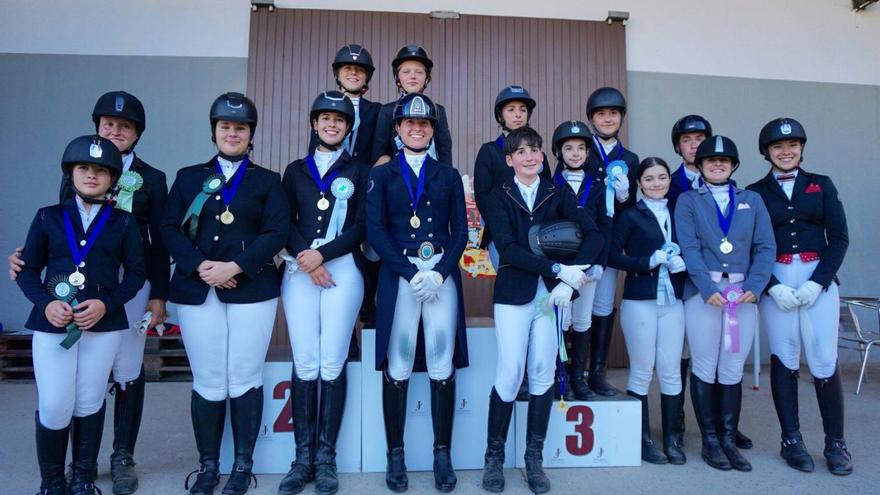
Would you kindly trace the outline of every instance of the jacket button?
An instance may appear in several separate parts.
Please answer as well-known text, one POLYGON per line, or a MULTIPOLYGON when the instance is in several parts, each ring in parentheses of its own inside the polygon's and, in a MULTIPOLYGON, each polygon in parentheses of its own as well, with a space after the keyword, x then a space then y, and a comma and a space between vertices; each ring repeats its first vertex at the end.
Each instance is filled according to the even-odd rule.
POLYGON ((723 263, 722 266, 726 268, 729 266, 727 263, 723 263))
POLYGON ((531 221, 533 221, 533 217, 530 216, 529 219, 531 221))
POLYGON ((84 268, 86 265, 85 261, 81 261, 78 265, 80 268, 84 268))
POLYGON ((81 245, 79 246, 84 246, 88 243, 87 242, 86 240, 81 240, 79 244, 81 245))
POLYGON ((220 195, 216 195, 215 198, 215 200, 220 200, 221 198, 221 196, 220 195))
POLYGON ((431 204, 432 203, 428 200, 426 203, 427 206, 430 206, 431 204))
POLYGON ((429 238, 433 238, 433 233, 429 233, 428 236, 429 238))
POLYGON ((432 218, 430 217, 428 217, 427 220, 428 222, 432 222, 432 218))
POLYGON ((798 245, 797 244, 793 244, 792 247, 792 248, 797 249, 798 247, 798 245))
POLYGON ((316 229, 316 233, 320 234, 321 233, 321 229, 316 229))
POLYGON ((219 215, 215 215, 215 220, 219 220, 220 218, 220 216, 219 215))
POLYGON ((411 234, 411 238, 414 239, 416 237, 415 234, 411 234))
POLYGON ((318 216, 317 219, 319 221, 323 220, 322 219, 322 216, 318 216))
POLYGON ((791 232, 790 236, 791 235, 792 236, 796 236, 796 232, 791 232))
POLYGON ((795 219, 791 219, 790 218, 789 223, 793 223, 791 224, 795 223, 795 219))
POLYGON ((214 241, 218 241, 219 240, 219 236, 215 235, 213 238, 214 241))
POLYGON ((795 208, 792 206, 787 206, 788 211, 789 210, 793 210, 795 208))

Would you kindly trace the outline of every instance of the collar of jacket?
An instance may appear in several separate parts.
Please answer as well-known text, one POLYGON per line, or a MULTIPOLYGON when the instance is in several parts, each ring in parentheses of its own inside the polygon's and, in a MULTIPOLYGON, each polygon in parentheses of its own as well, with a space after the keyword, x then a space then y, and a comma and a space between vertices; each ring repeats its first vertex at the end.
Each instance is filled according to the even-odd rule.
MULTIPOLYGON (((351 161, 352 157, 343 149, 336 161, 334 161, 324 174, 324 177, 336 170, 343 167, 351 161)), ((304 157, 300 166, 299 171, 311 178, 312 176, 307 160, 304 157)))
POLYGON ((509 178, 501 184, 506 193, 511 198, 527 212, 530 214, 534 213, 546 200, 556 193, 556 185, 551 181, 549 181, 538 175, 539 184, 533 208, 530 212, 519 191, 518 187, 514 181, 515 176, 509 178))
MULTIPOLYGON (((425 155, 425 160, 422 166, 425 170, 426 175, 425 178, 426 181, 432 178, 439 171, 438 162, 428 154, 425 155)), ((391 172, 392 174, 396 174, 402 176, 402 172, 398 155, 395 155, 389 163, 391 172)))

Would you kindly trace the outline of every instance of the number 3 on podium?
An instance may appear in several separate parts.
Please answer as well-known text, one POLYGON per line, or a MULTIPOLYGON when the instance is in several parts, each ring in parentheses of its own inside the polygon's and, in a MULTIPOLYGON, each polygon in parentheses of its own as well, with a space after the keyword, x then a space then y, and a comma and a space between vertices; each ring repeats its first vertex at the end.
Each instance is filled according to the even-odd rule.
POLYGON ((565 441, 566 449, 569 454, 576 456, 583 456, 588 454, 592 451, 594 444, 594 433, 592 429, 594 418, 593 410, 589 406, 577 405, 569 408, 566 415, 566 422, 574 423, 574 435, 567 435, 565 441))

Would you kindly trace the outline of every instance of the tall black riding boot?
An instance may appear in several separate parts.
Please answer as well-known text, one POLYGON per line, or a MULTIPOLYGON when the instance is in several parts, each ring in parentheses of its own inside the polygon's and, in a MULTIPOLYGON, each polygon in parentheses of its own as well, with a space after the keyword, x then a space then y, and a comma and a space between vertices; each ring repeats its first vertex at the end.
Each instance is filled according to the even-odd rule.
POLYGON ((776 355, 771 355, 771 392, 781 428, 781 448, 780 455, 791 468, 806 472, 812 472, 815 468, 813 460, 805 447, 799 426, 798 387, 798 370, 789 370, 776 355))
POLYGON ((613 396, 617 393, 615 389, 607 383, 605 376, 607 359, 614 325, 614 311, 610 315, 604 316, 599 316, 593 315, 592 323, 590 332, 590 344, 591 348, 590 361, 590 369, 588 381, 588 385, 591 390, 597 394, 605 396, 613 396))
POLYGON ((707 464, 714 468, 722 470, 731 470, 731 465, 721 446, 714 414, 713 399, 715 384, 704 382, 695 375, 691 373, 691 397, 696 419, 700 429, 702 438, 702 457, 707 464))
POLYGON ((455 402, 455 371, 446 380, 430 380, 432 421, 434 436, 434 455, 433 470, 436 489, 441 492, 450 492, 456 487, 457 479, 451 461, 451 447, 455 402))
POLYGON ((317 414, 318 409, 317 400, 317 380, 300 380, 294 369, 292 376, 292 399, 291 403, 296 447, 296 459, 291 463, 291 468, 282 480, 279 486, 279 495, 294 495, 302 491, 309 482, 315 479, 314 465, 317 436, 316 437, 317 414))
POLYGON ((686 396, 687 382, 687 378, 690 373, 690 358, 683 358, 680 362, 680 371, 681 375, 682 389, 679 395, 682 406, 680 410, 679 417, 676 424, 676 429, 678 433, 677 445, 680 447, 684 447, 685 419, 685 410, 684 405, 686 396))
POLYGON ((84 417, 74 417, 72 422, 73 442, 73 457, 74 461, 73 476, 70 485, 70 495, 93 495, 97 492, 94 483, 97 477, 97 462, 102 436, 104 423, 106 404, 103 404, 98 412, 84 417))
POLYGON ((679 426, 680 412, 683 407, 683 398, 682 394, 672 395, 661 394, 661 413, 663 433, 663 449, 669 463, 676 465, 682 465, 686 463, 686 456, 681 448, 679 426))
POLYGON ((591 400, 595 398, 595 394, 590 389, 587 384, 586 373, 588 350, 590 339, 590 331, 584 332, 577 332, 571 329, 570 334, 571 349, 570 353, 572 368, 572 377, 570 385, 576 400, 591 400))
POLYGON ((185 489, 189 489, 191 495, 211 495, 220 479, 219 466, 219 454, 226 414, 226 400, 210 401, 205 399, 193 389, 191 396, 191 414, 197 449, 199 453, 200 468, 187 476, 185 483, 185 489), (189 484, 190 477, 196 473, 196 478, 191 488, 189 484))
POLYGON ((543 395, 531 395, 528 407, 526 439, 526 447, 524 457, 527 482, 530 490, 535 494, 549 492, 551 487, 550 482, 543 469, 543 451, 553 400, 552 390, 547 390, 543 395))
POLYGON ((638 394, 628 389, 626 394, 637 399, 641 402, 641 459, 649 463, 656 464, 666 464, 668 461, 666 455, 657 448, 652 439, 650 429, 650 420, 647 396, 638 394))
POLYGON ((741 471, 752 471, 751 465, 740 453, 737 447, 735 438, 740 416, 742 396, 742 382, 732 385, 728 385, 718 384, 720 401, 720 422, 722 430, 721 443, 722 449, 730 462, 731 466, 735 469, 741 471))
POLYGON ((70 426, 57 430, 48 429, 40 423, 39 412, 35 412, 36 436, 36 449, 41 478, 41 483, 39 495, 67 495, 68 491, 65 476, 65 457, 67 452, 70 430, 70 426))
POLYGON ((394 380, 388 376, 387 369, 383 374, 383 412, 385 427, 387 451, 386 484, 390 490, 400 493, 408 490, 408 480, 405 462, 404 437, 407 404, 408 380, 394 380))
POLYGON ((234 445, 234 461, 231 472, 222 492, 225 495, 244 495, 248 490, 252 480, 256 489, 258 479, 252 474, 253 460, 253 454, 261 423, 263 408, 263 388, 261 386, 250 389, 241 396, 230 399, 231 422, 234 445))
POLYGON ((138 489, 138 481, 133 455, 143 412, 145 381, 144 373, 142 365, 140 374, 135 380, 125 383, 124 387, 118 383, 114 384, 114 429, 113 452, 111 456, 111 473, 113 484, 112 492, 116 495, 130 495, 138 489))
POLYGON ((338 480, 336 460, 336 445, 345 407, 346 393, 346 371, 344 366, 339 376, 333 380, 321 380, 320 409, 318 420, 318 430, 317 451, 315 457, 315 477, 317 493, 327 495, 336 493, 338 489, 338 480))
POLYGON ((832 376, 824 379, 814 377, 814 383, 825 434, 825 443, 824 454, 829 471, 836 475, 850 475, 853 470, 852 456, 848 451, 844 437, 844 403, 842 385, 839 369, 835 367, 835 371, 832 376))
MULTIPOLYGON (((722 431, 721 418, 721 411, 720 407, 721 401, 721 391, 720 384, 716 383, 713 392, 713 403, 712 401, 713 412, 716 422, 716 427, 718 431, 722 431)), ((735 436, 735 444, 737 448, 747 450, 752 448, 753 444, 752 440, 737 429, 735 436)))
POLYGON ((514 402, 504 402, 493 387, 490 396, 487 432, 487 444, 482 482, 482 488, 490 492, 497 493, 503 492, 505 485, 503 467, 505 460, 505 446, 512 414, 514 402))

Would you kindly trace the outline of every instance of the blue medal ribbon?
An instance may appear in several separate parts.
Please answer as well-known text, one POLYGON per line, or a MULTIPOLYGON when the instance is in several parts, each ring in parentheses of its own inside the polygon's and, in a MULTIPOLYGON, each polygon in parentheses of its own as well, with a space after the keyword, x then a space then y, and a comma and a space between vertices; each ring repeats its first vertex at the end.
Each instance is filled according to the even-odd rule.
POLYGON ((337 170, 329 174, 324 178, 321 177, 313 156, 314 155, 309 155, 305 158, 311 172, 313 180, 323 197, 325 197, 326 190, 328 189, 333 181, 338 175, 339 171, 337 170))
MULTIPOLYGON (((243 178, 244 173, 248 165, 250 164, 248 156, 245 156, 238 168, 231 178, 226 183, 220 191, 224 203, 227 208, 228 209, 238 189, 243 178)), ((220 165, 219 158, 216 162, 218 173, 223 174, 222 166, 220 165)))
POLYGON ((499 136, 495 141, 496 144, 503 153, 504 147, 504 134, 500 135, 499 136))
POLYGON ((418 175, 417 188, 414 193, 410 176, 411 170, 406 160, 404 153, 399 153, 398 156, 402 174, 413 206, 414 215, 417 210, 420 199, 424 193, 424 189, 427 163, 423 163, 418 175))
POLYGON ((593 138, 594 146, 599 153, 602 159, 606 174, 606 212, 608 216, 613 218, 614 214, 614 198, 613 178, 610 174, 610 165, 615 162, 619 161, 624 164, 625 173, 629 173, 626 169, 625 162, 621 161, 623 150, 623 144, 618 140, 617 145, 618 151, 617 156, 614 161, 611 161, 598 138, 594 134, 593 138))
POLYGON ((712 195, 712 197, 720 227, 724 234, 725 240, 730 229, 735 211, 735 195, 733 186, 728 183, 728 190, 729 202, 727 215, 723 214, 717 202, 712 195))
POLYGON ((84 261, 96 240, 103 230, 109 217, 113 209, 104 205, 102 209, 101 215, 89 231, 85 245, 80 246, 77 241, 69 211, 64 210, 64 227, 68 245, 75 265, 78 272, 79 264, 84 261))
MULTIPOLYGON (((585 174, 583 183, 581 183, 586 185, 581 187, 585 188, 584 189, 578 198, 578 203, 581 208, 585 207, 585 205, 593 184, 593 178, 590 174, 585 174)), ((563 173, 558 173, 555 178, 556 185, 559 187, 563 187, 568 185, 566 180, 563 176, 563 173)), ((577 196, 577 191, 574 191, 577 196)))
MULTIPOLYGON (((688 178, 686 171, 686 167, 684 163, 681 163, 680 168, 681 171, 680 180, 682 192, 686 192, 694 189, 690 181, 688 178)), ((703 183, 702 178, 697 178, 698 182, 701 186, 703 183)))

